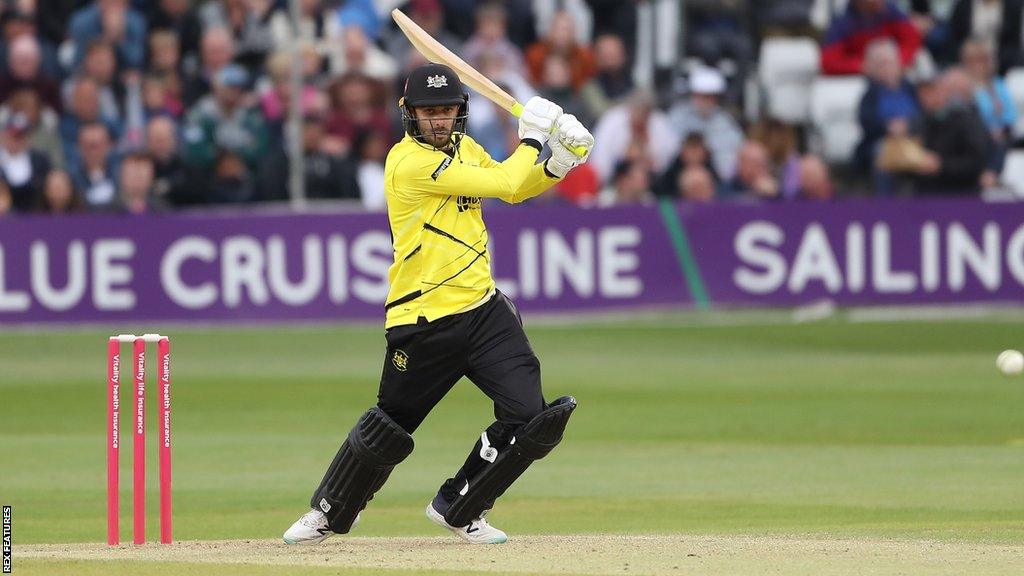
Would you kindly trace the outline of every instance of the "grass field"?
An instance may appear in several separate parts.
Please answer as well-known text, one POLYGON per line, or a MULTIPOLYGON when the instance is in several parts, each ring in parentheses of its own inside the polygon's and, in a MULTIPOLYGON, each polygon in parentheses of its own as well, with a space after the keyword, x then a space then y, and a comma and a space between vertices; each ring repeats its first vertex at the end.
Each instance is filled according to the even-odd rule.
MULTIPOLYGON (((276 544, 283 530, 305 509, 310 493, 350 425, 374 402, 384 337, 377 328, 338 328, 172 331, 175 539, 190 543, 111 550, 100 544, 105 537, 105 332, 0 334, 0 501, 14 507, 14 574, 359 574, 374 566, 376 574, 510 573, 651 574, 858 574, 966 574, 1024 574, 1024 379, 1007 379, 996 372, 993 358, 1003 348, 1024 347, 1023 322, 855 323, 832 321, 810 324, 710 325, 607 324, 527 327, 542 362, 547 396, 574 394, 580 404, 562 445, 511 489, 489 518, 513 537, 506 547, 466 547, 425 520, 421 511, 442 480, 458 466, 477 435, 491 420, 489 401, 467 381, 461 382, 416 433, 417 448, 370 505, 352 538, 333 538, 318 549, 298 551, 276 544)), ((130 443, 122 451, 122 538, 130 541, 130 443)), ((155 428, 150 429, 150 539, 157 538, 155 428)))

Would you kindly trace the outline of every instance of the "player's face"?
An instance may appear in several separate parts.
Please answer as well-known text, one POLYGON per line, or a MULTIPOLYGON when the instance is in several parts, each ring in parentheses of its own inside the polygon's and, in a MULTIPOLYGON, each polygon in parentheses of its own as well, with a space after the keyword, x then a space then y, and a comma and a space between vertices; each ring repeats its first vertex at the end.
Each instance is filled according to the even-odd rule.
POLYGON ((413 110, 420 131, 426 142, 437 148, 445 148, 449 142, 458 111, 458 105, 442 105, 438 106, 417 107, 413 110))

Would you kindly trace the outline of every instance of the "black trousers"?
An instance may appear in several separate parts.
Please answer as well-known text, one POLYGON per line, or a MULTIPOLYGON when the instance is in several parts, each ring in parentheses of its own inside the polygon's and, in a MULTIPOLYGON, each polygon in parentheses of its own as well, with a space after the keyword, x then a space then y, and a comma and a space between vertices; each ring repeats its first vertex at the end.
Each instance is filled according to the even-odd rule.
POLYGON ((478 440, 462 468, 441 487, 440 493, 448 503, 453 501, 466 482, 487 465, 485 442, 498 451, 507 446, 517 430, 545 408, 541 387, 540 365, 523 329, 520 315, 512 302, 498 291, 488 302, 473 310, 428 322, 422 317, 417 324, 393 327, 386 332, 387 348, 378 395, 378 406, 411 435, 427 415, 463 376, 467 377, 493 401, 495 420, 478 440))

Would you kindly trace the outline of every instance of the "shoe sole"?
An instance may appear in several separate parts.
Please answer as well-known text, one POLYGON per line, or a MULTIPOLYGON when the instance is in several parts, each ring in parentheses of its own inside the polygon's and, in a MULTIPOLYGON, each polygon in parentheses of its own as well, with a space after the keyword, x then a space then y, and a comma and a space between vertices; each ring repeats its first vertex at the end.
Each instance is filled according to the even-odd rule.
POLYGON ((435 524, 450 531, 465 541, 474 544, 501 544, 507 542, 507 536, 495 538, 485 541, 475 541, 466 537, 459 528, 453 527, 446 522, 443 516, 439 513, 428 503, 426 510, 426 516, 435 524))

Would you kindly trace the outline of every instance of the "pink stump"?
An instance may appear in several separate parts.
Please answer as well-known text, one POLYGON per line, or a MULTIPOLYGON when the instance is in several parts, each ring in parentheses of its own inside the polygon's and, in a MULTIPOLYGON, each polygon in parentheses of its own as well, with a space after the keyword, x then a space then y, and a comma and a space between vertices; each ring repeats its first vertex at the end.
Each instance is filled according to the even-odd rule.
POLYGON ((119 545, 119 452, 120 432, 119 425, 120 345, 119 341, 116 337, 108 339, 108 405, 107 468, 108 532, 107 537, 108 545, 119 545))
POLYGON ((136 338, 133 343, 133 368, 135 376, 135 426, 133 446, 134 452, 133 464, 134 472, 134 501, 133 512, 134 520, 133 535, 135 544, 145 544, 145 504, 146 500, 145 463, 145 340, 141 338, 136 338))
POLYGON ((157 347, 158 361, 158 380, 160 388, 159 434, 160 440, 159 454, 160 484, 160 542, 166 544, 172 542, 171 461, 171 445, 170 422, 171 403, 170 394, 170 345, 168 339, 163 338, 158 341, 157 347))

